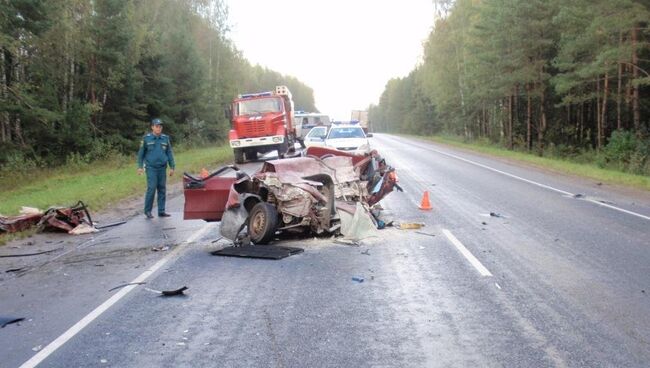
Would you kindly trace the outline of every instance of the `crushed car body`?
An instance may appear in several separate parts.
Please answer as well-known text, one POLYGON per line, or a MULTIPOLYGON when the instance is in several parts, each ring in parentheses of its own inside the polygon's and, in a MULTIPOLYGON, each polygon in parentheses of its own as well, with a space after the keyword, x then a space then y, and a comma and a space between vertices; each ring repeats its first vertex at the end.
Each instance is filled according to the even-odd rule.
POLYGON ((306 156, 265 162, 260 170, 251 176, 231 165, 223 167, 204 178, 184 173, 184 192, 185 198, 184 219, 202 219, 208 221, 221 221, 221 235, 236 242, 243 236, 248 236, 253 243, 264 244, 272 240, 277 232, 284 233, 348 235, 355 238, 361 238, 376 230, 376 225, 370 209, 395 188, 400 190, 395 172, 375 150, 363 156, 322 147, 309 147, 306 152, 306 156), (234 176, 224 176, 229 172, 234 172, 234 176))

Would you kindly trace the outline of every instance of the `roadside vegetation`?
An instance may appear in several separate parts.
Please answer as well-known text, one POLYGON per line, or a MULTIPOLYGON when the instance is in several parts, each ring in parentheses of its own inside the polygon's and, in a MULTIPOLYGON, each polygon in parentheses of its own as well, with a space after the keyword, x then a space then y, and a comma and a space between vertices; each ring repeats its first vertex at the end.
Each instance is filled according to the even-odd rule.
POLYGON ((232 159, 230 149, 221 145, 227 138, 230 125, 223 111, 238 93, 268 91, 279 85, 287 85, 292 92, 296 110, 316 111, 313 89, 297 79, 249 62, 230 39, 231 24, 225 0, 7 0, 0 3, 0 214, 15 215, 23 205, 45 209, 50 206, 69 206, 82 199, 95 212, 131 195, 143 195, 146 178, 136 175, 135 155, 142 136, 150 131, 150 119, 161 118, 164 122, 164 133, 170 135, 176 156, 177 173, 171 181, 179 181, 183 171, 194 171, 232 159))
POLYGON ((561 173, 579 176, 592 179, 597 182, 618 185, 622 185, 650 191, 650 176, 625 172, 626 168, 619 165, 627 160, 612 160, 608 158, 615 154, 621 154, 612 148, 602 153, 588 152, 568 158, 563 152, 556 153, 550 148, 543 157, 536 154, 532 154, 524 150, 509 150, 498 144, 493 143, 488 140, 478 140, 468 141, 461 136, 445 135, 435 135, 437 136, 417 137, 437 142, 508 159, 519 161, 539 167, 561 173))
POLYGON ((0 3, 0 167, 4 167, 3 175, 14 175, 12 169, 26 169, 35 175, 57 171, 54 167, 77 168, 83 172, 88 167, 117 167, 120 155, 132 155, 137 149, 142 135, 148 131, 151 118, 161 118, 164 122, 164 133, 170 135, 174 146, 196 146, 225 141, 230 125, 223 111, 238 93, 267 91, 282 83, 290 88, 297 109, 316 112, 313 90, 297 79, 248 62, 229 37, 230 22, 225 0, 7 0, 0 3))
POLYGON ((454 1, 436 0, 437 12, 435 25, 423 47, 423 60, 408 76, 388 81, 378 104, 368 108, 373 130, 423 136, 446 136, 445 141, 465 142, 500 155, 503 149, 530 162, 547 162, 589 176, 618 177, 621 182, 647 188, 647 178, 650 174, 650 16, 650 2, 643 0, 582 0, 568 1, 546 0, 460 0, 454 1), (527 152, 540 158, 532 158, 519 152, 527 152))
MULTIPOLYGON (((52 169, 17 168, 13 170, 3 169, 0 181, 0 213, 4 215, 16 215, 22 206, 35 207, 44 210, 51 206, 70 206, 81 200, 89 206, 92 211, 99 211, 123 199, 133 196, 142 196, 146 188, 146 177, 137 175, 135 157, 116 154, 100 161, 84 162, 69 162, 64 166, 52 169)), ((185 149, 177 149, 175 156, 177 166, 175 175, 168 179, 170 184, 181 180, 183 172, 198 173, 203 167, 211 171, 218 165, 232 160, 232 150, 226 144, 212 147, 185 149)))

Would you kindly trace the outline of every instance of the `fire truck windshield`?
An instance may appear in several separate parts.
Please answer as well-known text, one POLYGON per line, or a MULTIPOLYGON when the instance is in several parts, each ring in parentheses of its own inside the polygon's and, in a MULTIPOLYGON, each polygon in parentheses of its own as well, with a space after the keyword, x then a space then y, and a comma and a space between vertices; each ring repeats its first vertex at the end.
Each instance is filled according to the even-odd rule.
POLYGON ((238 102, 237 107, 238 111, 238 115, 244 115, 257 114, 271 112, 282 112, 282 107, 281 100, 278 98, 264 98, 260 99, 255 99, 243 101, 238 102))

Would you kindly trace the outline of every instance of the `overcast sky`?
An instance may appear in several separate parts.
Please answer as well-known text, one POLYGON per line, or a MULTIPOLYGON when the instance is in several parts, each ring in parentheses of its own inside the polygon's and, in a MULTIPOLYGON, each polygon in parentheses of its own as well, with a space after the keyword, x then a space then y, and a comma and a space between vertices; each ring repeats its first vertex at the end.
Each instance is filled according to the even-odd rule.
POLYGON ((364 109, 371 103, 377 104, 386 83, 390 78, 406 76, 422 58, 422 42, 426 40, 433 24, 433 0, 320 0, 227 0, 232 28, 230 35, 237 47, 251 63, 265 66, 281 73, 294 76, 314 89, 316 105, 319 110, 339 120, 349 120, 351 109, 364 109))

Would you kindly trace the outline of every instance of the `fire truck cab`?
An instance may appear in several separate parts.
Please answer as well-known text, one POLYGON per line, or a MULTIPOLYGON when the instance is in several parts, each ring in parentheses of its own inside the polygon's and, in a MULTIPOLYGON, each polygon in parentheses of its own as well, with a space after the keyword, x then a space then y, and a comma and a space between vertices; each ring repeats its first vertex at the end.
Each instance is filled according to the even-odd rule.
POLYGON ((291 93, 286 86, 277 86, 274 91, 245 94, 240 94, 231 104, 231 118, 232 128, 229 133, 229 139, 230 145, 233 149, 236 163, 242 163, 247 160, 256 160, 258 153, 262 154, 276 150, 279 158, 283 158, 286 154, 294 151, 294 144, 296 140, 296 134, 293 122, 294 106, 291 93))

